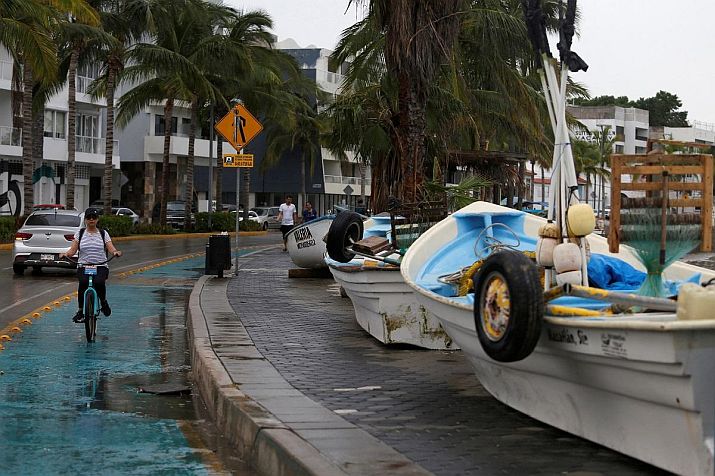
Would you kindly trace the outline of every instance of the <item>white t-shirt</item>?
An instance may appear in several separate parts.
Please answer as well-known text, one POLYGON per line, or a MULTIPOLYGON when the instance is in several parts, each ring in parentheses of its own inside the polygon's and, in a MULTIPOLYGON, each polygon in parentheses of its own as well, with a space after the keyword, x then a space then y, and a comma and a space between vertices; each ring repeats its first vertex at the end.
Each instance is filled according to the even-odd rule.
MULTIPOLYGON (((79 257, 78 261, 80 264, 93 263, 100 263, 106 261, 107 257, 105 251, 105 243, 112 241, 109 234, 105 229, 104 236, 104 244, 102 241, 102 236, 99 230, 93 233, 85 229, 85 230, 82 236, 82 240, 79 244, 79 257)), ((79 240, 79 230, 74 236, 74 240, 79 240)))
POLYGON ((287 205, 286 203, 281 204, 279 209, 282 214, 282 218, 281 225, 294 225, 294 213, 296 212, 296 208, 294 204, 287 205))

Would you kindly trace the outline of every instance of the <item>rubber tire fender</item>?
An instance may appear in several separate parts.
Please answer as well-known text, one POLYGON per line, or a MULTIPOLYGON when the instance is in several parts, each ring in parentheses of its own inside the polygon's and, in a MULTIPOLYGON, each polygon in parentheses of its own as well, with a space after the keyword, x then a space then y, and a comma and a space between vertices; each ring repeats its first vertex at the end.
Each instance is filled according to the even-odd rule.
POLYGON ((363 235, 364 230, 362 218, 359 214, 348 211, 343 211, 338 213, 332 223, 326 236, 326 249, 330 258, 339 262, 346 263, 352 260, 356 254, 347 251, 345 248, 351 245, 351 240, 354 242, 361 240, 363 235))
POLYGON ((544 311, 543 291, 537 266, 526 256, 518 252, 502 251, 491 255, 485 261, 474 280, 474 313, 475 325, 479 341, 486 354, 493 359, 500 362, 513 362, 522 360, 532 353, 540 337, 544 311), (494 275, 506 281, 509 297, 509 318, 502 336, 496 341, 489 338, 483 325, 482 312, 484 308, 484 291, 494 275))

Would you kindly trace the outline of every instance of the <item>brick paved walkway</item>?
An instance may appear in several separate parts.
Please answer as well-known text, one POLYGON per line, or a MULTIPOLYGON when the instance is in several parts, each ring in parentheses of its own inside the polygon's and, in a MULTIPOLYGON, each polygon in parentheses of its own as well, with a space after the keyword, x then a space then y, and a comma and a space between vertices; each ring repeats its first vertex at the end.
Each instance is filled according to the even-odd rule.
POLYGON ((478 474, 484 475, 499 474, 658 474, 657 469, 540 423, 498 402, 484 390, 461 352, 424 351, 411 347, 390 347, 382 345, 357 326, 349 299, 341 298, 336 284, 330 280, 288 279, 286 269, 292 266, 288 255, 278 250, 270 250, 241 259, 241 271, 229 282, 228 294, 231 305, 249 333, 257 348, 296 389, 384 442, 437 475, 478 474))

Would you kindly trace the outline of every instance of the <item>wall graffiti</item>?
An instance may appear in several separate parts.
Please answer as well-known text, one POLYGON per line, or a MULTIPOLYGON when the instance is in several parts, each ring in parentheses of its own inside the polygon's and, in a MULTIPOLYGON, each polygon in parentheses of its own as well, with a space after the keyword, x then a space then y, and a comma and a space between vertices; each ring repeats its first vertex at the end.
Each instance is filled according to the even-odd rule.
POLYGON ((8 167, 7 162, 0 161, 0 216, 19 216, 22 212, 22 193, 20 184, 17 180, 13 179, 8 167))

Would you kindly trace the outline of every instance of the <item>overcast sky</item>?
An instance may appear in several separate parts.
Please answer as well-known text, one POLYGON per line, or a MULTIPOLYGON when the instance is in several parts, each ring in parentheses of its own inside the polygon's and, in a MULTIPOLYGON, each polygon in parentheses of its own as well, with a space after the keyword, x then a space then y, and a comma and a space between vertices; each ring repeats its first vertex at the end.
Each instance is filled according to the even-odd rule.
MULTIPOLYGON (((573 48, 590 66, 587 72, 574 75, 574 79, 586 85, 593 96, 608 94, 616 96, 625 95, 632 99, 652 96, 661 89, 676 94, 681 100, 690 120, 715 123, 715 36, 712 25, 715 20, 715 0, 582 0, 578 3, 581 10, 580 38, 575 38, 573 48)), ((346 12, 348 0, 224 0, 224 3, 246 10, 259 9, 267 11, 274 20, 274 32, 280 40, 292 38, 301 46, 314 45, 330 49, 334 47, 342 30, 356 21, 357 15, 354 5, 346 12)))

